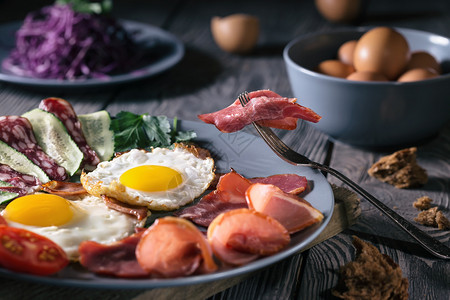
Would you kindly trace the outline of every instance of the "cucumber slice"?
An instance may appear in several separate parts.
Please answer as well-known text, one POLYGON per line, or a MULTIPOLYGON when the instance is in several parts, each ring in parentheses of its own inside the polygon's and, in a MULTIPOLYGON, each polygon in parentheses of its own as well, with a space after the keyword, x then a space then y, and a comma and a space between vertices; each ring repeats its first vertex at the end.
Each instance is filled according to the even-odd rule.
POLYGON ((12 187, 13 185, 7 182, 0 180, 0 187, 12 187))
POLYGON ((110 116, 108 112, 104 110, 88 114, 80 115, 79 114, 78 118, 82 126, 82 130, 88 144, 97 154, 102 161, 106 161, 111 159, 114 154, 114 136, 113 132, 110 128, 111 120, 110 116))
POLYGON ((70 136, 62 122, 55 116, 53 114, 40 109, 35 109, 22 115, 24 117, 28 119, 32 125, 34 134, 36 137, 38 143, 46 153, 56 161, 60 165, 64 167, 71 177, 79 168, 83 159, 83 154, 76 144, 70 136))
POLYGON ((35 176, 43 183, 50 181, 50 180, 46 173, 40 168, 31 161, 23 154, 2 141, 0 141, 0 163, 3 164, 9 165, 10 167, 18 172, 35 176))
MULTIPOLYGON (((7 203, 11 200, 19 196, 19 194, 14 192, 1 191, 0 189, 0 205, 8 204, 7 203)), ((0 179, 0 187, 11 187, 14 185, 12 185, 7 182, 1 181, 0 179)))

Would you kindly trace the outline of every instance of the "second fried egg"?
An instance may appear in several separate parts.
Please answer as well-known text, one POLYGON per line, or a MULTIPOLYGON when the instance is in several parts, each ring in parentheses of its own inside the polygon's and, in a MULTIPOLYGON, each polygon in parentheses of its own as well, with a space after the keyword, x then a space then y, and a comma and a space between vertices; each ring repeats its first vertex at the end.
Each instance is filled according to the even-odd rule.
POLYGON ((209 157, 200 157, 191 148, 180 145, 176 145, 174 149, 164 148, 155 148, 151 152, 135 149, 121 155, 108 162, 101 162, 94 171, 82 174, 80 179, 85 189, 91 194, 96 196, 105 195, 133 205, 147 206, 150 210, 173 210, 189 203, 204 192, 214 178, 214 160, 209 157))
POLYGON ((38 193, 17 198, 7 205, 5 209, 0 212, 7 222, 9 226, 23 228, 48 238, 60 246, 66 253, 69 259, 74 260, 78 260, 79 255, 78 248, 81 242, 91 240, 99 243, 106 244, 112 243, 122 239, 134 233, 136 227, 142 227, 146 219, 139 221, 132 216, 116 211, 107 207, 101 198, 89 195, 80 197, 76 199, 68 200, 56 195, 42 193, 38 193))

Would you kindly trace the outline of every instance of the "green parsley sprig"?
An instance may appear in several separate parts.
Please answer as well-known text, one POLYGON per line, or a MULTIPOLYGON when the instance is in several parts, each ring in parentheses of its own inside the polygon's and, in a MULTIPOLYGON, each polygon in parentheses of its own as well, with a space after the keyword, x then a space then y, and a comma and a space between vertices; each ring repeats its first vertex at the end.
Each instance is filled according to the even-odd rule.
POLYGON ((115 150, 119 152, 137 148, 146 149, 150 149, 154 147, 170 147, 173 143, 180 142, 187 142, 196 137, 196 133, 192 131, 177 131, 177 119, 173 119, 173 127, 166 116, 151 116, 147 114, 138 115, 130 112, 122 111, 116 115, 114 119, 111 122, 111 128, 114 132, 115 150))

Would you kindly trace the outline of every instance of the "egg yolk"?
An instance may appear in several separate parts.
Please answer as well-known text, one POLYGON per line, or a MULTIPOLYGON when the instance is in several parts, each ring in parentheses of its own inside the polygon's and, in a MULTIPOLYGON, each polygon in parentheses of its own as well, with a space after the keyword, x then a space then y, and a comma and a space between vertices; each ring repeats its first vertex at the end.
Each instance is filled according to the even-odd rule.
POLYGON ((137 190, 141 191, 150 192, 155 192, 169 190, 174 188, 181 184, 183 180, 182 175, 177 171, 171 168, 163 166, 153 165, 143 165, 128 170, 121 175, 119 179, 121 183, 127 187, 137 190))
POLYGON ((7 220, 26 225, 45 227, 43 226, 57 226, 65 224, 71 220, 74 213, 69 202, 65 199, 59 196, 50 194, 33 194, 20 197, 8 204, 4 211, 3 215, 7 220))

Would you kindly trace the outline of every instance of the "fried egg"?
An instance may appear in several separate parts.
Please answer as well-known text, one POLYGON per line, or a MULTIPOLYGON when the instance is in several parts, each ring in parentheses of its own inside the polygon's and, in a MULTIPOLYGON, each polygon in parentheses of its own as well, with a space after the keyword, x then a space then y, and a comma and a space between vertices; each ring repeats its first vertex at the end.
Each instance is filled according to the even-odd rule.
POLYGON ((214 177, 214 160, 210 157, 200 157, 194 148, 176 144, 174 149, 162 148, 155 148, 150 152, 142 150, 134 149, 117 157, 110 161, 100 163, 94 171, 81 174, 81 182, 86 190, 91 194, 96 196, 105 195, 133 205, 145 206, 152 210, 161 210, 166 211, 176 209, 191 202, 202 194, 209 186, 214 177))
POLYGON ((102 199, 91 195, 81 197, 76 200, 68 200, 60 196, 50 194, 38 193, 17 198, 8 204, 1 214, 7 221, 9 226, 23 228, 44 236, 48 238, 60 246, 66 253, 69 259, 73 260, 77 260, 79 256, 78 249, 79 244, 84 241, 89 240, 104 244, 108 244, 124 238, 134 233, 136 226, 144 226, 145 219, 138 221, 136 218, 108 208, 102 199))

